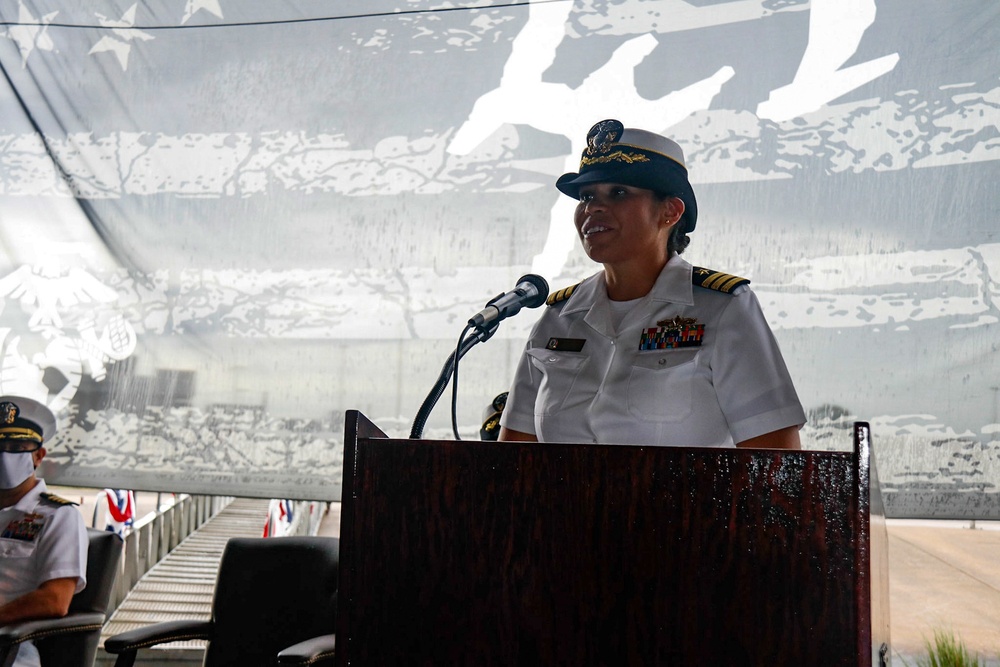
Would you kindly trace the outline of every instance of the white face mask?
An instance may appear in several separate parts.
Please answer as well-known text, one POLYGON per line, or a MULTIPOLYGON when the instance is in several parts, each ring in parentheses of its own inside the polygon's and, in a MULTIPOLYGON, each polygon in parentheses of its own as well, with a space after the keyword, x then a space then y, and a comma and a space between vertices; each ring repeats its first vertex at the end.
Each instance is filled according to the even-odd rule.
POLYGON ((32 453, 22 453, 0 452, 0 489, 6 490, 13 489, 29 478, 34 472, 32 453))

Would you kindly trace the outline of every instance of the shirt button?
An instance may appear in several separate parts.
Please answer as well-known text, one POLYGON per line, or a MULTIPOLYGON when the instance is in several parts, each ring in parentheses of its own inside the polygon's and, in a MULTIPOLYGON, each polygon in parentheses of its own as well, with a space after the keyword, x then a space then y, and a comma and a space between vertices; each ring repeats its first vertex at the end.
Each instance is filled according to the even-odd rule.
POLYGON ((666 360, 665 358, 661 358, 658 360, 658 364, 661 365, 661 366, 666 364, 666 360))

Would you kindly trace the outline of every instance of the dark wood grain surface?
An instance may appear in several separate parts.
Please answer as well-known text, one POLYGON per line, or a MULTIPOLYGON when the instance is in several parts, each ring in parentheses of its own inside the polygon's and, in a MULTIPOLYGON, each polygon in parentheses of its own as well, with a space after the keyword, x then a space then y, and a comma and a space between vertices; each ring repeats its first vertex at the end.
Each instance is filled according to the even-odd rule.
POLYGON ((586 445, 389 440, 372 431, 361 416, 349 421, 342 523, 338 665, 866 665, 877 651, 871 631, 867 449, 863 467, 857 454, 838 452, 790 452, 586 445))

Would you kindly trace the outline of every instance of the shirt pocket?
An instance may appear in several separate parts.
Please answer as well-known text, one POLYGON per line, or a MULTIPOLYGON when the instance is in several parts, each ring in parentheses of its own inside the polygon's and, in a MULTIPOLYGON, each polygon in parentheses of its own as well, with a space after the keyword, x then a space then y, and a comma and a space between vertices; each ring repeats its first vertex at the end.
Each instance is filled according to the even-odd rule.
POLYGON ((531 348, 526 351, 533 366, 542 376, 535 402, 535 415, 550 415, 560 410, 589 357, 578 353, 556 352, 543 348, 531 348))
POLYGON ((630 415, 644 421, 667 423, 678 422, 688 418, 693 412, 694 393, 693 388, 697 368, 696 361, 698 350, 677 349, 637 355, 629 377, 626 399, 630 415))
POLYGON ((6 538, 0 538, 0 558, 7 559, 25 559, 30 558, 33 554, 35 549, 36 543, 32 541, 21 540, 6 538))

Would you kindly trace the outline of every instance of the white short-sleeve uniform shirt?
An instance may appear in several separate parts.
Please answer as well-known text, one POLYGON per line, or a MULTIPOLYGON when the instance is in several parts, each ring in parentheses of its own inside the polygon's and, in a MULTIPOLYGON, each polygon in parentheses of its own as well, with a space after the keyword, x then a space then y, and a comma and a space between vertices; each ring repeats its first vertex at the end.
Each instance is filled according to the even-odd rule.
POLYGON ((728 293, 692 284, 693 266, 674 254, 667 263, 649 294, 638 301, 616 326, 602 271, 577 285, 569 298, 550 306, 535 325, 518 366, 501 421, 504 427, 536 435, 541 442, 554 442, 723 447, 782 428, 805 424, 805 415, 779 349, 753 292, 745 284, 728 293), (656 347, 655 337, 687 338, 679 347, 656 347))
MULTIPOLYGON (((36 589, 44 582, 52 579, 73 577, 77 579, 76 593, 82 590, 86 584, 86 572, 88 541, 82 515, 76 506, 47 501, 42 495, 47 492, 45 482, 41 480, 14 506, 0 510, 0 604, 5 604, 36 589)), ((14 667, 25 667, 39 664, 37 651, 29 641, 21 645, 14 667)))

